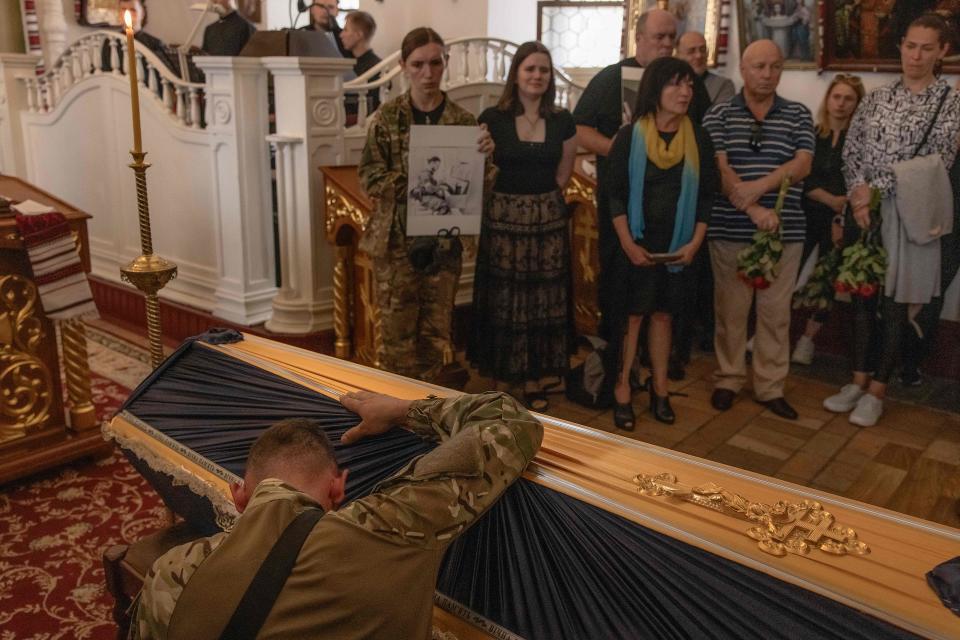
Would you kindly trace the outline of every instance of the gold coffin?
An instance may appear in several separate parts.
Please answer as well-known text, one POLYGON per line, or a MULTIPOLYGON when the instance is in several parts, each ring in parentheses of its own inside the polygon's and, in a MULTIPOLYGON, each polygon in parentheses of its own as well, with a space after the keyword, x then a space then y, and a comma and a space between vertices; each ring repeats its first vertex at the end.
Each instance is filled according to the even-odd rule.
MULTIPOLYGON (((925 574, 935 566, 960 554, 960 531, 876 507, 542 415, 545 431, 543 446, 525 474, 528 479, 706 551, 842 603, 921 636, 935 638, 960 638, 960 620, 941 604, 925 580, 925 574)), ((202 345, 323 393, 366 389, 411 399, 433 394, 445 396, 456 392, 246 334, 243 342, 220 346, 202 345)), ((232 511, 227 477, 166 445, 120 415, 105 428, 121 445, 208 497, 227 518, 232 511)), ((438 609, 434 622, 439 630, 451 632, 458 638, 492 637, 471 629, 465 622, 438 609)))

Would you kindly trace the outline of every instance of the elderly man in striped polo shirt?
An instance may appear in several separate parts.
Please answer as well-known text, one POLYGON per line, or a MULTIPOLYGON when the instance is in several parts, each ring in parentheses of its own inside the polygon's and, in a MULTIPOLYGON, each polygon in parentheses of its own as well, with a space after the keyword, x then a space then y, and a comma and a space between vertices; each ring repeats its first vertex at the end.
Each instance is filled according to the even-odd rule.
POLYGON ((722 194, 717 195, 707 233, 715 282, 716 335, 715 346, 719 366, 711 404, 718 410, 728 410, 746 381, 746 361, 747 323, 753 298, 756 294, 756 328, 753 350, 753 391, 755 399, 781 418, 796 419, 798 414, 783 398, 783 386, 789 370, 789 333, 791 298, 798 271, 805 232, 805 218, 801 207, 802 181, 810 173, 815 143, 813 123, 809 110, 801 104, 783 99, 776 92, 783 66, 783 53, 772 40, 760 40, 749 45, 742 56, 740 68, 744 83, 743 91, 727 102, 712 107, 702 123, 712 137, 722 181, 722 194), (769 288, 755 290, 737 279, 737 253, 750 243, 755 230, 775 230, 778 220, 773 210, 781 181, 788 175, 792 182, 781 212, 784 245, 779 274, 769 288))

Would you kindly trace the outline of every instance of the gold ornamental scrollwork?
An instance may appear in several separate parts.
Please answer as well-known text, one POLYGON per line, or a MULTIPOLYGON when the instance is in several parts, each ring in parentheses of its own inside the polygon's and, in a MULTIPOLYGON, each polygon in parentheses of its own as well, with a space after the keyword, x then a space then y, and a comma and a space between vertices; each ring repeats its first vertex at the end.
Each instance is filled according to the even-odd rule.
POLYGON ((782 557, 789 553, 804 556, 814 548, 833 555, 867 555, 870 551, 869 546, 859 540, 856 531, 851 528, 837 525, 834 516, 818 502, 804 499, 799 502, 779 501, 773 505, 752 501, 712 483, 693 487, 679 483, 675 474, 662 473, 654 476, 639 474, 634 479, 642 495, 653 497, 665 496, 689 502, 755 524, 745 533, 757 542, 760 549, 774 556, 782 557))
POLYGON ((27 279, 16 275, 0 277, 0 417, 0 442, 23 437, 31 427, 41 425, 49 419, 53 398, 52 389, 53 385, 51 373, 38 354, 46 336, 37 307, 37 291, 35 285, 27 279))
POLYGON ((37 312, 37 291, 35 285, 27 279, 16 275, 0 277, 0 345, 8 345, 16 350, 32 354, 37 353, 45 337, 41 319, 37 312))
POLYGON ((340 220, 346 218, 355 224, 361 231, 365 231, 369 220, 369 214, 355 205, 328 183, 325 187, 326 210, 325 215, 325 225, 328 238, 332 241, 334 230, 340 220))
POLYGON ((581 199, 588 202, 593 202, 595 192, 594 188, 578 175, 574 174, 567 186, 564 193, 567 200, 576 199, 581 199))

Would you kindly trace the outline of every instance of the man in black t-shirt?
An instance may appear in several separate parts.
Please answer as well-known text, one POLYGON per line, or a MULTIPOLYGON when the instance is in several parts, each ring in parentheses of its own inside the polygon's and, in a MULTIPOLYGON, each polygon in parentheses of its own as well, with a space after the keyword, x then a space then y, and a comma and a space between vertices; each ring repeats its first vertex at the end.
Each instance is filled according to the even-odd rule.
MULTIPOLYGON (((600 276, 598 282, 598 306, 601 313, 600 335, 609 340, 609 327, 605 319, 610 317, 609 309, 611 292, 610 263, 618 241, 610 217, 606 179, 606 159, 616 133, 628 120, 621 104, 622 71, 624 67, 644 67, 655 59, 672 55, 677 35, 676 19, 667 10, 654 9, 639 15, 636 26, 636 55, 604 68, 591 80, 577 104, 573 114, 577 125, 577 135, 580 146, 595 154, 597 159, 597 188, 596 195, 598 218, 598 251, 600 263, 600 276)), ((696 89, 693 103, 690 108, 691 116, 698 123, 710 104, 698 104, 707 93, 701 82, 702 94, 699 101, 696 89)))
POLYGON ((207 26, 204 32, 202 47, 203 52, 209 55, 220 56, 237 56, 257 29, 233 7, 233 0, 213 0, 213 11, 219 16, 219 20, 207 26))
POLYGON ((310 24, 301 28, 305 30, 330 32, 343 58, 352 58, 353 54, 344 45, 341 39, 342 29, 336 19, 339 12, 338 0, 313 0, 309 8, 310 24))
MULTIPOLYGON (((354 72, 358 78, 382 60, 373 52, 370 43, 376 31, 376 23, 374 19, 369 13, 362 11, 353 11, 347 14, 344 27, 340 34, 340 41, 355 59, 354 72)), ((358 114, 358 96, 354 94, 347 94, 345 100, 347 117, 358 114)), ((377 109, 380 103, 379 92, 373 91, 367 95, 367 114, 371 113, 377 109)), ((371 82, 377 80, 380 76, 376 74, 367 81, 371 82)))

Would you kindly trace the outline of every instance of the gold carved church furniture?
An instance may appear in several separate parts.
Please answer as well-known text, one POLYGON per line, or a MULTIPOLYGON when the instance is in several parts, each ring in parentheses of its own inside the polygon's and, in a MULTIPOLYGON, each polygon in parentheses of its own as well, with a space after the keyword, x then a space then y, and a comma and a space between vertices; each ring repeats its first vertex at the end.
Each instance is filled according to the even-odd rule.
MULTIPOLYGON (((64 377, 58 356, 57 327, 44 313, 37 291, 27 253, 13 217, 0 218, 0 484, 83 456, 104 454, 111 449, 100 434, 89 392, 89 371, 83 327, 78 320, 61 321, 64 377), (64 386, 70 399, 69 410, 64 405, 64 386)), ((89 273, 90 260, 86 220, 92 216, 49 194, 15 177, 0 176, 0 195, 18 201, 29 199, 53 207, 66 217, 79 247, 83 269, 89 273)))
MULTIPOLYGON (((376 366, 376 345, 380 337, 377 320, 378 311, 375 299, 371 259, 356 246, 366 227, 373 204, 360 187, 355 166, 320 167, 325 179, 325 211, 324 228, 327 241, 336 248, 333 282, 334 290, 335 355, 376 366)), ((574 324, 579 334, 596 334, 599 315, 596 304, 596 292, 598 271, 596 209, 594 198, 596 182, 581 170, 579 164, 566 190, 565 196, 571 211, 571 249, 574 310, 574 324)))

